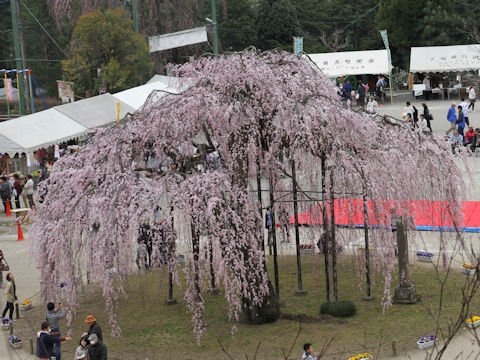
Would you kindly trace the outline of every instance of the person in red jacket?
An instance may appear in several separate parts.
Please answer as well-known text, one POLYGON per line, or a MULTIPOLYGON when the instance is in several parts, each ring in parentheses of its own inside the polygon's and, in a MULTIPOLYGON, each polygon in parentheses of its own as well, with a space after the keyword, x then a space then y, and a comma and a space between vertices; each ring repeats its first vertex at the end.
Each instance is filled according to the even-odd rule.
POLYGON ((477 134, 471 125, 470 125, 468 130, 465 135, 465 145, 472 144, 474 140, 474 139, 477 134))
POLYGON ((16 190, 15 199, 16 208, 18 209, 21 208, 20 203, 20 196, 22 192, 23 189, 20 182, 20 178, 18 174, 15 174, 13 175, 14 179, 13 188, 16 190))

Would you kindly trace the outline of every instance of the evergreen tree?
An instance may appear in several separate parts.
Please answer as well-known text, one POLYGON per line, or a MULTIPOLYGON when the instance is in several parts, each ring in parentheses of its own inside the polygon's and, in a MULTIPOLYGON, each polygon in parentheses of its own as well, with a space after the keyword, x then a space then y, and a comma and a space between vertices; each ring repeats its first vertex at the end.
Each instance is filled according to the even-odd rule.
POLYGON ((219 25, 219 37, 221 46, 224 51, 240 51, 256 43, 255 24, 255 9, 251 0, 226 0, 225 3, 217 3, 217 18, 219 25))
POLYGON ((435 46, 459 44, 465 43, 466 39, 462 33, 462 18, 455 7, 455 3, 453 2, 442 0, 435 0, 437 1, 428 0, 425 8, 424 23, 423 31, 420 37, 423 45, 431 46, 435 46))
POLYGON ((299 26, 296 14, 294 8, 289 0, 261 0, 258 9, 256 20, 256 30, 258 45, 261 49, 268 49, 278 47, 282 47, 291 50, 294 36, 299 36, 299 26))

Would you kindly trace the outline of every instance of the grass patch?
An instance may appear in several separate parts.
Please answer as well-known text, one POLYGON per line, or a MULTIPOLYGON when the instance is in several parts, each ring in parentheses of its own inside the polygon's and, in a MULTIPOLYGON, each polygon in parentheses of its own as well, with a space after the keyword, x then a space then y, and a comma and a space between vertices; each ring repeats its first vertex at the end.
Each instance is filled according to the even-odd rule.
MULTIPOLYGON (((163 302, 167 298, 168 276, 164 271, 153 271, 141 276, 134 275, 129 278, 126 285, 128 298, 120 300, 118 308, 118 321, 122 329, 121 339, 110 338, 110 329, 99 289, 92 289, 82 302, 82 309, 72 325, 74 341, 62 345, 67 357, 74 352, 79 337, 87 328, 83 321, 86 315, 93 313, 102 327, 105 342, 109 349, 109 358, 128 359, 226 359, 218 344, 219 338, 235 359, 245 359, 245 352, 251 359, 259 341, 263 341, 257 356, 258 359, 282 359, 282 349, 288 351, 299 328, 299 322, 283 319, 271 324, 259 325, 227 322, 227 305, 223 296, 204 294, 206 301, 205 319, 208 329, 199 347, 193 335, 190 315, 187 311, 180 290, 175 288, 174 297, 178 300, 178 305, 168 306, 163 302), (239 328, 232 339, 231 329, 234 324, 239 328)), ((422 299, 421 303, 410 305, 395 305, 383 312, 381 301, 383 294, 383 277, 377 275, 372 290, 375 299, 369 302, 362 300, 366 292, 358 287, 360 282, 350 257, 341 256, 338 263, 339 299, 354 302, 356 309, 355 315, 345 319, 302 323, 302 331, 290 358, 301 358, 303 342, 312 342, 316 352, 330 337, 334 339, 329 349, 327 358, 342 358, 366 351, 377 354, 380 344, 380 356, 388 356, 391 352, 391 340, 396 339, 399 352, 415 348, 417 339, 434 331, 436 325, 427 312, 427 308, 437 312, 441 285, 436 281, 433 268, 430 264, 411 266, 412 281, 422 299)), ((320 307, 325 300, 324 268, 322 260, 317 256, 302 256, 304 290, 308 291, 307 296, 294 296, 297 288, 296 257, 288 256, 279 259, 280 297, 286 302, 281 312, 289 314, 304 314, 310 317, 319 317, 320 307)), ((450 274, 444 295, 441 326, 447 328, 448 319, 457 317, 459 309, 460 291, 466 277, 456 270, 450 274)), ((27 318, 37 329, 45 313, 38 306, 28 313, 27 318)), ((31 328, 21 321, 17 332, 26 339, 33 337, 31 328)), ((477 299, 471 308, 474 313, 480 304, 477 299)), ((269 261, 269 274, 273 277, 273 262, 269 261)), ((60 325, 66 333, 65 323, 60 325)), ((398 282, 394 280, 392 291, 398 282)))

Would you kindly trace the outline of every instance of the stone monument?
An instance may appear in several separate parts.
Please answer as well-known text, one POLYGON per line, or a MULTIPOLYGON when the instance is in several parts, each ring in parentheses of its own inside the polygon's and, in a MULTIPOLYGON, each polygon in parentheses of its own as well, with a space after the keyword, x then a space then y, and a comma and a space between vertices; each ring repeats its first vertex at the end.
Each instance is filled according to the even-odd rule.
POLYGON ((401 217, 396 219, 396 235, 398 258, 399 273, 400 285, 395 288, 394 293, 394 303, 412 304, 417 302, 418 298, 415 287, 410 281, 408 250, 408 245, 406 227, 405 223, 401 217))

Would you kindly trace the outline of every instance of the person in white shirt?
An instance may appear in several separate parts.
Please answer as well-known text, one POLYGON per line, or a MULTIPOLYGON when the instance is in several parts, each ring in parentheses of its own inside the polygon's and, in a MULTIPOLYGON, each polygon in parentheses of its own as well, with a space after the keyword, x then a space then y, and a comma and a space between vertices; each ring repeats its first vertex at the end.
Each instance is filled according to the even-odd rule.
POLYGON ((374 114, 376 113, 378 108, 378 104, 376 100, 375 100, 373 96, 371 96, 370 95, 369 100, 367 103, 366 109, 367 113, 374 114))
POLYGON ((462 97, 461 100, 463 101, 458 105, 462 106, 462 110, 464 119, 467 126, 471 125, 469 124, 468 111, 469 106, 467 102, 466 103, 465 98, 462 97))
POLYGON ((469 90, 469 98, 470 104, 468 108, 472 107, 472 111, 474 111, 474 107, 476 96, 475 87, 476 86, 472 85, 469 90))
POLYGON ((418 124, 419 130, 423 132, 430 132, 430 129, 428 128, 428 124, 424 114, 420 114, 418 124))
POLYGON ((406 107, 404 109, 404 115, 406 116, 410 113, 413 120, 414 116, 414 110, 409 101, 406 102, 406 107))
POLYGON ((35 204, 33 199, 34 189, 34 184, 32 175, 28 174, 26 176, 27 181, 24 187, 24 188, 26 191, 29 204, 29 207, 32 208, 32 207, 35 208, 35 204))

